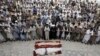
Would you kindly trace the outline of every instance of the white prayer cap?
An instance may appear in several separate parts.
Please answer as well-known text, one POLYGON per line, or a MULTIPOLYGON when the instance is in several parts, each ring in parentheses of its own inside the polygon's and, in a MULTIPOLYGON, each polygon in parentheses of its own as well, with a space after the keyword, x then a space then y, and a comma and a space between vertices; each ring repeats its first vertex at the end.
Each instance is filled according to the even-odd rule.
POLYGON ((55 25, 51 23, 50 26, 52 27, 56 26, 55 25))
POLYGON ((51 25, 51 27, 55 27, 55 25, 51 25))
POLYGON ((19 21, 16 20, 15 22, 17 23, 19 21))

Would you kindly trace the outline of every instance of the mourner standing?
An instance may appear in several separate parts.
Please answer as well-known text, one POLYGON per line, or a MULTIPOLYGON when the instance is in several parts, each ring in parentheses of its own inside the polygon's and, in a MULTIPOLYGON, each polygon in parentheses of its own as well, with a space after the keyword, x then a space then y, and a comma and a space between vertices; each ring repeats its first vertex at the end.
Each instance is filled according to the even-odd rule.
POLYGON ((45 39, 48 40, 49 40, 49 34, 50 30, 49 25, 46 25, 44 29, 45 33, 45 39))

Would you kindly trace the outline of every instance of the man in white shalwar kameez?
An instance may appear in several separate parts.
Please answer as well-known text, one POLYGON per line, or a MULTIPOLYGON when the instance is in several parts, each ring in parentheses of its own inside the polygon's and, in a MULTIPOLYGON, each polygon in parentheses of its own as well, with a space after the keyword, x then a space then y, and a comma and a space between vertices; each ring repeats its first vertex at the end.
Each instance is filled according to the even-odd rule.
POLYGON ((49 40, 49 33, 50 29, 48 25, 46 25, 44 29, 45 33, 45 39, 48 40, 49 40))
POLYGON ((97 44, 100 40, 100 26, 99 26, 97 35, 96 42, 97 44))
POLYGON ((87 29, 86 33, 82 41, 84 43, 86 43, 90 40, 91 36, 92 34, 93 36, 93 31, 92 31, 89 29, 87 29))
POLYGON ((14 38, 11 31, 11 27, 8 27, 5 31, 7 35, 7 36, 10 40, 14 40, 14 38))

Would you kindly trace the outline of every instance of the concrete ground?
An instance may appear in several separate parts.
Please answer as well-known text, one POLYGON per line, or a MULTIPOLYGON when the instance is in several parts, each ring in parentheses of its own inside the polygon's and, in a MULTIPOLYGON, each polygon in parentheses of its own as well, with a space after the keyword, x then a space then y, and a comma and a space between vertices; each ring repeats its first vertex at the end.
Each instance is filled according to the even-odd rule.
MULTIPOLYGON (((14 42, 8 42, 0 44, 0 56, 33 56, 34 45, 35 41, 16 41, 14 42)), ((60 56, 100 56, 100 45, 88 45, 77 42, 63 41, 61 41, 63 46, 62 49, 63 47, 63 55, 60 56)))

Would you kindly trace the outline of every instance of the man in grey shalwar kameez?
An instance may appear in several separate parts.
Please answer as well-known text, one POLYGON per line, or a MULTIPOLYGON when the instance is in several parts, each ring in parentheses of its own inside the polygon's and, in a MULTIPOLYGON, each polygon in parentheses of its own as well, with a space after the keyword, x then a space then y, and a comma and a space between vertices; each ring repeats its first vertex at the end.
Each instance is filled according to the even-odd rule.
POLYGON ((36 31, 37 33, 37 37, 40 39, 44 38, 43 37, 43 33, 42 29, 43 31, 43 27, 40 23, 39 25, 38 23, 36 31))
POLYGON ((35 26, 31 26, 30 31, 31 31, 31 35, 32 39, 37 39, 36 30, 36 26, 34 25, 35 26))

